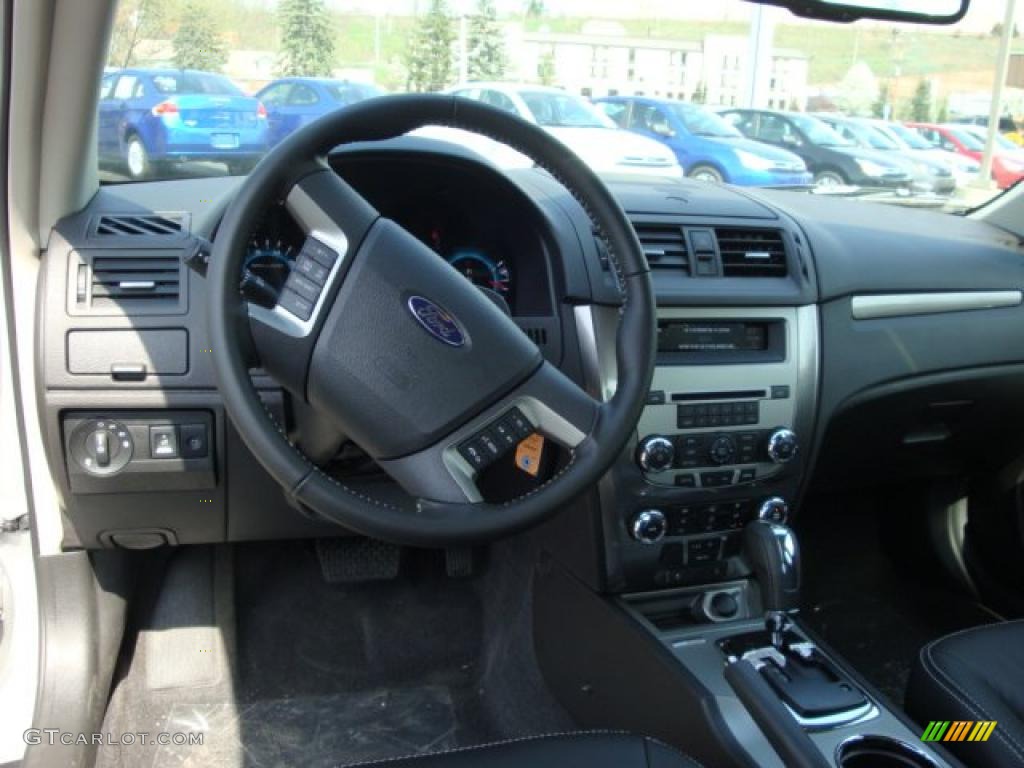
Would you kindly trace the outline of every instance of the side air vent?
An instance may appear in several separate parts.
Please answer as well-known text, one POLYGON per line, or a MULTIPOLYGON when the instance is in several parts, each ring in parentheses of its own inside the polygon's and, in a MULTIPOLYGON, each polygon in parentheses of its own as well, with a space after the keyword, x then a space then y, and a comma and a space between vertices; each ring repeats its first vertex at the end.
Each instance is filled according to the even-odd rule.
POLYGON ((785 277, 787 273, 786 251, 782 233, 777 230, 736 228, 716 228, 716 233, 724 277, 785 277))
POLYGON ((688 272, 689 268, 689 255, 683 230, 680 226, 638 223, 634 223, 634 228, 648 262, 652 269, 670 269, 688 272))
POLYGON ((141 237, 180 238, 187 234, 189 229, 188 216, 182 213, 152 214, 103 214, 96 219, 92 235, 99 238, 120 237, 141 237))
POLYGON ((72 254, 69 305, 72 314, 117 315, 163 315, 180 314, 185 311, 185 297, 180 252, 173 250, 140 250, 122 253, 114 251, 78 252, 72 254))
POLYGON ((540 327, 525 327, 521 330, 538 346, 544 347, 548 341, 547 329, 540 327))

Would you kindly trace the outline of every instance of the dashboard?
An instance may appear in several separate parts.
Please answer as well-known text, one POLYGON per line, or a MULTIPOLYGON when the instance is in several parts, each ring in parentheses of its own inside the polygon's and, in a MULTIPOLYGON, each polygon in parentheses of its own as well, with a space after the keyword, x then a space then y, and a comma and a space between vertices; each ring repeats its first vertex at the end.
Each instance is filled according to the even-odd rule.
MULTIPOLYGON (((650 264, 658 303, 659 354, 655 380, 633 441, 601 483, 558 518, 580 573, 606 591, 623 592, 683 586, 735 576, 736 531, 750 518, 792 516, 811 487, 842 486, 995 470, 1016 454, 1024 370, 1024 254, 1016 238, 982 221, 792 193, 741 190, 695 182, 618 179, 608 185, 627 212, 650 264)), ((226 419, 210 363, 204 279, 181 261, 194 236, 211 238, 240 180, 224 178, 104 187, 84 210, 61 221, 49 241, 40 288, 39 380, 47 455, 67 511, 67 546, 126 547, 337 534, 337 527, 300 515, 253 459, 226 419), (159 231, 125 235, 132 221, 159 224, 159 231), (99 444, 107 446, 102 468, 93 454, 99 444)), ((331 166, 383 215, 399 223, 495 300, 561 370, 600 396, 615 391, 614 346, 620 299, 603 247, 582 208, 556 181, 538 169, 502 172, 465 149, 425 139, 407 138, 379 145, 349 147, 330 156, 331 166)), ((252 380, 268 408, 294 441, 339 471, 356 472, 375 493, 401 495, 345 446, 345 440, 257 369, 252 380)), ((245 269, 279 292, 305 239, 282 206, 266 211, 250 238, 245 269)), ((521 477, 498 473, 490 484, 498 496, 521 477)))

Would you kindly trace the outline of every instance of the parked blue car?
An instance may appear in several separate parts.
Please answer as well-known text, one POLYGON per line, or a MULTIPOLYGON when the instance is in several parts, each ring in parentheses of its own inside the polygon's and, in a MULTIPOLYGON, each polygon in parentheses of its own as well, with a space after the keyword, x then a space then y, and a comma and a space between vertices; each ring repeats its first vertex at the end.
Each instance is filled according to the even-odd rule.
POLYGON ((231 173, 247 173, 268 149, 267 112, 257 99, 247 96, 227 78, 218 74, 189 70, 159 69, 127 69, 103 75, 99 105, 98 148, 101 162, 122 166, 133 180, 157 176, 167 166, 187 160, 211 160, 226 163, 231 173))
POLYGON ((383 95, 383 91, 371 85, 323 78, 287 78, 274 81, 255 94, 268 110, 271 146, 275 145, 294 131, 306 124, 332 111, 375 96, 383 95))
POLYGON ((644 97, 607 97, 593 100, 620 127, 660 140, 674 151, 687 176, 700 180, 730 183, 743 186, 791 186, 812 184, 812 177, 801 158, 791 152, 746 138, 735 128, 711 111, 695 105, 677 101, 644 97))

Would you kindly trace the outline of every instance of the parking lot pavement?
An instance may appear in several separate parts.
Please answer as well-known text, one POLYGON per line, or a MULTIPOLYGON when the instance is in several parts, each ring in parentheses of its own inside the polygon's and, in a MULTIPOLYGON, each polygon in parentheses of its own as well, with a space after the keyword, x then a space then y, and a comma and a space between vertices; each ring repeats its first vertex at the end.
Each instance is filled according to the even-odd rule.
MULTIPOLYGON (((158 178, 162 179, 195 178, 223 176, 228 174, 226 166, 222 163, 207 161, 196 161, 177 164, 165 170, 158 178)), ((131 181, 130 177, 120 169, 100 167, 98 179, 102 182, 109 182, 114 183, 131 181)))

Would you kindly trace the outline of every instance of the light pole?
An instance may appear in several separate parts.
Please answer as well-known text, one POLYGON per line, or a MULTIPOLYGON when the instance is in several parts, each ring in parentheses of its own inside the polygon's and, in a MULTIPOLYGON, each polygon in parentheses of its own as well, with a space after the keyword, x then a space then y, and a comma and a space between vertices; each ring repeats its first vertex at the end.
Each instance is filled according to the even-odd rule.
POLYGON ((988 122, 988 127, 978 182, 980 186, 991 187, 992 164, 996 137, 1002 112, 1002 96, 1008 73, 1011 45, 1015 23, 1015 14, 1016 0, 1007 0, 996 70, 996 78, 993 89, 988 122))

